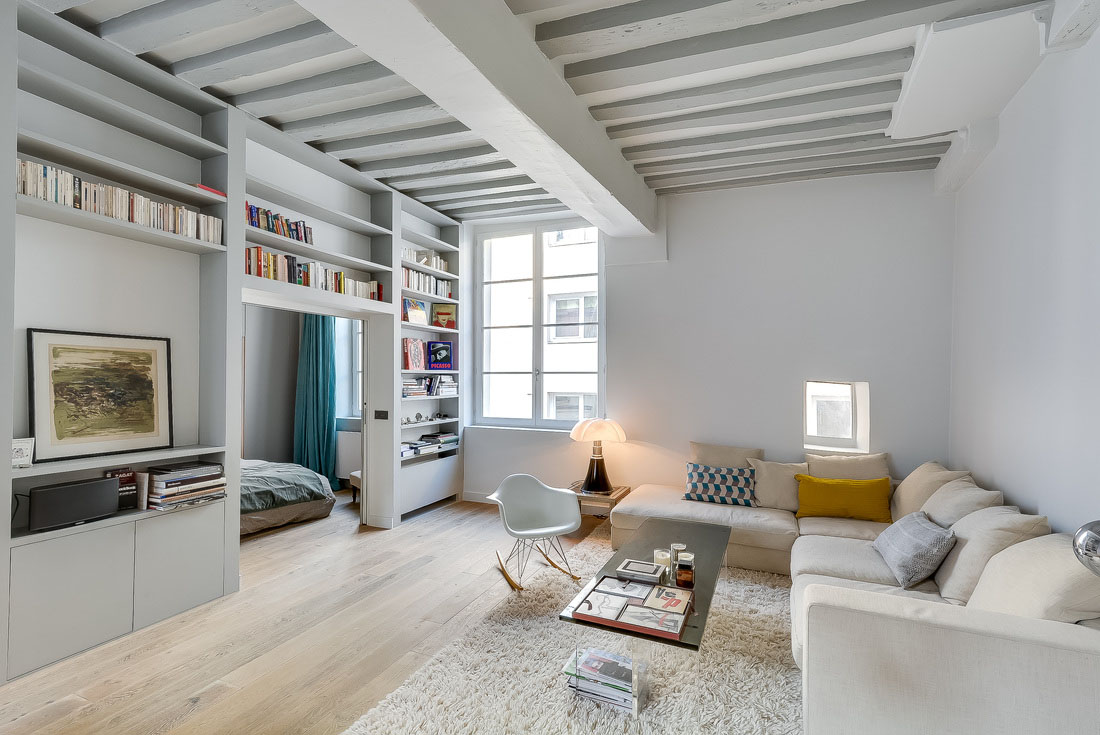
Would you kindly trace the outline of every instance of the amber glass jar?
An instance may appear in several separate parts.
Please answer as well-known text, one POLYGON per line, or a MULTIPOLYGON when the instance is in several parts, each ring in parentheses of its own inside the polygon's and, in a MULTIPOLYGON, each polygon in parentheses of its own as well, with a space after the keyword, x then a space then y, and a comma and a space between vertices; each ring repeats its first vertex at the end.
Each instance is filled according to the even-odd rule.
POLYGON ((694 554, 689 552, 682 552, 677 556, 675 575, 675 582, 678 587, 690 589, 694 588, 695 565, 694 558, 694 554))

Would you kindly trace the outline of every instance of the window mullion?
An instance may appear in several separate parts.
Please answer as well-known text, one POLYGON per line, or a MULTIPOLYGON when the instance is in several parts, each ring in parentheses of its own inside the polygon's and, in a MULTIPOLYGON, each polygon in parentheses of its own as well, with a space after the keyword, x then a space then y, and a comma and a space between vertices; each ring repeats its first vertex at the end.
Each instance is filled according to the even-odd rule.
POLYGON ((544 319, 543 308, 544 304, 542 275, 543 271, 543 249, 542 244, 543 228, 535 226, 533 230, 533 239, 532 318, 532 417, 534 426, 540 426, 543 421, 541 396, 543 351, 542 324, 544 319))

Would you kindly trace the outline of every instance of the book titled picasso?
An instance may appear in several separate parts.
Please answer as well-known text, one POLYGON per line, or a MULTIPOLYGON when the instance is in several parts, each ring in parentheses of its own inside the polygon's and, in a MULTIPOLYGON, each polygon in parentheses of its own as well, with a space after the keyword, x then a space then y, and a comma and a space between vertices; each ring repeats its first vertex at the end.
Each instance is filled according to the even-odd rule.
POLYGON ((577 606, 571 615, 575 618, 612 627, 674 640, 679 640, 691 610, 693 601, 693 591, 604 576, 600 581, 577 606))

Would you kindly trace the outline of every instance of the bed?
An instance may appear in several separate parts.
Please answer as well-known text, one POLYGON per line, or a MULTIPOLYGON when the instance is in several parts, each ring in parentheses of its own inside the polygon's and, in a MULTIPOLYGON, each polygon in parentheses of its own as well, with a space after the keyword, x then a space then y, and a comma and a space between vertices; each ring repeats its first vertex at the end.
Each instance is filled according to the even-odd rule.
POLYGON ((268 462, 260 460, 241 460, 240 534, 245 535, 295 522, 318 519, 328 516, 335 503, 335 496, 326 477, 297 464, 268 462))

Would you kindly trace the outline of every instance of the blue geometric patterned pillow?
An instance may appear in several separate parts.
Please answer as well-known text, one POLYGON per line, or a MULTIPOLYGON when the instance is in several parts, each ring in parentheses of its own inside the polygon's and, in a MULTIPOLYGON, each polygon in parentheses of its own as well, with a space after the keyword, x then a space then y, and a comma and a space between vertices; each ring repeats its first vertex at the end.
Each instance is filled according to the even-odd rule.
POLYGON ((755 470, 751 468, 728 468, 714 467, 693 463, 687 463, 687 477, 685 499, 689 500, 755 507, 756 501, 754 492, 755 480, 755 470))

